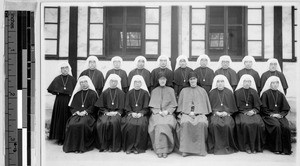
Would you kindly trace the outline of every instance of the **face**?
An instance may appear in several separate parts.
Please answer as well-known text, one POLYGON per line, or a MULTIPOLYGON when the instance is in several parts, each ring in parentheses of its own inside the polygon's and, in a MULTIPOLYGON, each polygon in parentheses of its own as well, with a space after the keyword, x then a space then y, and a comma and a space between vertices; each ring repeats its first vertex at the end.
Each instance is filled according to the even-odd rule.
POLYGON ((96 61, 92 60, 90 61, 89 62, 89 69, 93 69, 92 70, 96 68, 96 61))
POLYGON ((251 80, 244 80, 243 83, 243 88, 248 89, 250 88, 251 84, 251 80))
POLYGON ((120 69, 121 62, 117 60, 118 61, 113 61, 114 68, 116 69, 120 69))
POLYGON ((245 61, 244 64, 246 69, 251 69, 253 64, 252 61, 245 61))
POLYGON ((229 66, 229 61, 222 61, 221 64, 223 69, 227 69, 229 66))
POLYGON ((165 68, 167 65, 167 59, 161 59, 159 60, 160 66, 161 68, 165 68))
POLYGON ((89 85, 88 87, 88 81, 87 80, 84 80, 80 81, 80 83, 81 89, 85 90, 88 89, 89 85))
POLYGON ((272 90, 277 90, 279 85, 279 81, 274 81, 272 82, 271 82, 270 86, 272 90))
POLYGON ((142 84, 143 83, 139 80, 135 80, 137 81, 134 81, 134 89, 139 90, 141 88, 142 84))
POLYGON ((224 88, 225 83, 224 80, 217 80, 217 87, 219 90, 223 90, 224 88))
POLYGON ((138 59, 137 66, 138 69, 143 69, 145 64, 145 61, 141 59, 139 61, 138 59))
POLYGON ((186 68, 187 63, 185 59, 181 59, 179 62, 179 66, 182 68, 186 68))
POLYGON ((202 67, 206 67, 208 63, 208 60, 204 58, 203 57, 200 61, 200 66, 202 67))
POLYGON ((63 66, 65 67, 61 67, 61 72, 63 75, 67 75, 69 72, 69 67, 67 66, 63 66))
POLYGON ((116 80, 112 80, 114 79, 110 80, 110 88, 114 89, 115 88, 117 87, 118 83, 118 81, 116 80))
POLYGON ((277 63, 270 63, 269 70, 271 71, 275 71, 277 68, 277 63))
POLYGON ((162 78, 159 78, 159 81, 158 79, 160 86, 165 86, 166 84, 167 79, 164 77, 160 77, 162 78))
POLYGON ((190 86, 192 87, 196 87, 197 85, 197 78, 195 77, 193 77, 189 79, 190 86))

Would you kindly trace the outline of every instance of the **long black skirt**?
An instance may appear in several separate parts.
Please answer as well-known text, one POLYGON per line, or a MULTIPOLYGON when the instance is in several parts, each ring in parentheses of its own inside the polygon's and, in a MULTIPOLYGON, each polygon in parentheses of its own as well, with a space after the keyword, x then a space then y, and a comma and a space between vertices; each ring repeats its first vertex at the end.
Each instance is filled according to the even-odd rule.
POLYGON ((278 119, 273 117, 266 116, 262 118, 265 123, 266 133, 266 148, 273 152, 285 153, 286 154, 291 154, 291 131, 290 129, 288 120, 285 117, 283 118, 278 119))
POLYGON ((93 149, 94 145, 94 128, 95 120, 92 115, 80 116, 76 115, 71 117, 70 117, 68 122, 66 126, 66 136, 63 147, 63 151, 66 152, 74 152, 76 151, 85 152, 93 149))
POLYGON ((235 132, 234 134, 235 123, 232 117, 230 116, 220 117, 216 115, 214 115, 210 117, 208 128, 208 143, 207 141, 208 147, 208 153, 219 154, 230 154, 238 151, 238 149, 235 140, 235 132))
POLYGON ((238 113, 235 118, 237 135, 237 140, 238 146, 240 151, 244 151, 249 150, 252 152, 256 151, 257 152, 262 152, 263 150, 263 146, 265 142, 265 126, 263 121, 260 115, 256 114, 252 116, 245 115, 242 113, 238 113))
POLYGON ((148 121, 147 117, 144 116, 139 118, 134 118, 131 116, 127 116, 122 119, 122 142, 123 150, 126 151, 136 150, 137 151, 140 153, 145 152, 147 148, 148 144, 148 121))
POLYGON ((56 96, 53 108, 52 116, 51 120, 50 129, 49 139, 55 139, 62 143, 63 143, 65 136, 65 134, 66 124, 71 115, 70 109, 69 109, 68 105, 70 98, 70 96, 65 94, 60 94, 56 96))
POLYGON ((98 148, 100 151, 109 150, 113 152, 117 152, 121 150, 122 133, 121 132, 121 116, 118 115, 114 116, 110 116, 104 115, 100 117, 99 117, 97 121, 95 126, 96 138, 95 142, 96 148, 98 148))

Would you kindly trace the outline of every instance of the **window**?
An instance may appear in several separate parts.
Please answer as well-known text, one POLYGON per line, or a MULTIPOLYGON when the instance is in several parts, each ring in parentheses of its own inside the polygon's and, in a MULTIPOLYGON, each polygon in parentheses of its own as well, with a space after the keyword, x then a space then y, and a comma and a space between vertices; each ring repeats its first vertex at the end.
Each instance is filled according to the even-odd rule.
POLYGON ((45 57, 48 58, 58 58, 59 56, 59 41, 60 21, 60 7, 45 7, 44 10, 44 30, 45 50, 45 57))
POLYGON ((106 56, 113 56, 117 55, 131 57, 129 56, 144 55, 144 32, 145 26, 144 15, 145 11, 144 7, 105 7, 105 47, 105 52, 106 56))
POLYGON ((206 47, 208 55, 217 56, 227 54, 233 57, 240 57, 245 56, 246 52, 246 32, 245 27, 246 23, 245 15, 246 7, 236 6, 227 6, 229 7, 221 6, 211 6, 207 8, 207 10, 206 47))

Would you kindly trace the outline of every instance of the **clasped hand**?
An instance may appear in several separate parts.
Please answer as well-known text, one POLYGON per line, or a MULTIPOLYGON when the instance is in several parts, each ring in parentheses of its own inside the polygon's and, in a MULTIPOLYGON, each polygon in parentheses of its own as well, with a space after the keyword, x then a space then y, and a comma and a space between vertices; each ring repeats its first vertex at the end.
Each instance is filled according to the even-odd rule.
POLYGON ((170 113, 166 110, 162 110, 164 111, 160 111, 159 114, 163 116, 165 116, 169 114, 170 113))
POLYGON ((220 112, 217 111, 215 114, 218 116, 222 117, 229 116, 229 114, 228 113, 224 111, 220 112))
POLYGON ((249 111, 244 114, 250 116, 251 116, 255 114, 256 114, 256 112, 252 110, 249 111))
POLYGON ((113 111, 111 112, 107 112, 106 115, 109 116, 115 116, 119 113, 117 111, 113 111))
POLYGON ((134 118, 139 118, 143 116, 141 113, 131 113, 131 116, 134 118))
POLYGON ((278 119, 283 118, 283 116, 279 114, 274 114, 270 115, 271 117, 278 118, 278 119))
POLYGON ((89 114, 84 110, 84 111, 79 112, 81 111, 77 111, 72 115, 84 116, 89 114))

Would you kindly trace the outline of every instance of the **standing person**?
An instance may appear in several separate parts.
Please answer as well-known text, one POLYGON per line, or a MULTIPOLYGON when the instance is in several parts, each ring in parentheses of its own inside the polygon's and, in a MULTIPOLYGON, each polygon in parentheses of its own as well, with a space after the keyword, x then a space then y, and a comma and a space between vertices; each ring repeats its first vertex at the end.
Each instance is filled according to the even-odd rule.
POLYGON ((288 84, 279 64, 277 59, 273 58, 270 58, 267 62, 267 67, 266 72, 263 73, 261 77, 261 87, 265 87, 264 86, 268 78, 272 76, 276 76, 279 77, 280 81, 284 91, 284 95, 285 94, 287 93, 288 85, 288 84))
POLYGON ((176 60, 176 64, 174 74, 174 85, 175 95, 178 96, 179 96, 180 92, 184 87, 188 87, 188 74, 193 71, 189 66, 188 68, 189 64, 188 57, 187 57, 183 55, 179 55, 176 60))
POLYGON ((63 152, 71 152, 80 153, 88 151, 93 149, 94 141, 94 126, 95 120, 92 114, 94 110, 94 104, 97 100, 98 96, 94 86, 92 82, 88 76, 81 76, 78 81, 74 90, 71 98, 69 104, 71 108, 72 116, 70 117, 66 126, 66 138, 63 147, 63 152))
POLYGON ((157 65, 158 67, 152 70, 151 75, 150 85, 151 87, 150 91, 151 91, 155 88, 159 86, 158 80, 158 76, 160 72, 166 73, 165 74, 165 76, 167 80, 166 85, 166 86, 173 87, 173 83, 174 75, 171 67, 171 63, 168 57, 164 55, 162 55, 158 57, 157 61, 157 65))
POLYGON ((128 79, 126 71, 125 71, 122 69, 121 68, 123 61, 122 57, 116 56, 112 58, 111 61, 113 68, 114 69, 109 70, 106 74, 106 80, 107 80, 110 74, 117 74, 121 79, 121 86, 124 93, 126 93, 128 90, 128 79))
POLYGON ((125 99, 125 94, 121 88, 121 78, 116 74, 110 74, 104 85, 103 91, 99 98, 95 104, 95 106, 99 108, 98 114, 99 118, 97 120, 95 128, 96 128, 96 147, 101 151, 99 152, 106 151, 117 152, 121 150, 122 133, 121 132, 121 116, 123 112, 125 99))
POLYGON ((64 141, 65 134, 65 130, 67 121, 71 115, 70 108, 69 110, 68 104, 73 91, 76 84, 76 79, 72 76, 71 72, 71 68, 69 64, 70 63, 64 62, 59 65, 59 72, 60 74, 54 78, 54 79, 49 86, 47 90, 50 93, 56 96, 55 99, 53 107, 50 129, 49 139, 51 140, 53 139, 57 140, 57 145, 62 145, 64 141))
POLYGON ((198 85, 205 89, 207 93, 208 95, 210 90, 211 90, 213 79, 215 76, 214 71, 210 68, 208 66, 210 62, 210 58, 207 55, 203 54, 197 58, 197 63, 195 64, 200 65, 200 66, 193 71, 197 74, 197 77, 198 85))
POLYGON ((246 56, 245 56, 242 61, 242 64, 244 64, 244 68, 239 71, 238 70, 237 77, 238 75, 238 79, 239 81, 244 74, 248 74, 252 76, 254 79, 257 91, 259 92, 261 88, 260 85, 260 77, 257 71, 253 69, 253 66, 256 62, 253 56, 248 56, 250 55, 246 56))
POLYGON ((263 88, 261 93, 262 109, 262 113, 263 113, 262 117, 266 127, 266 148, 275 153, 282 154, 286 154, 288 155, 292 153, 291 148, 291 132, 288 121, 285 116, 290 112, 290 107, 285 97, 282 85, 279 77, 275 76, 270 76, 267 80, 263 88))
POLYGON ((218 62, 219 64, 219 70, 218 68, 215 72, 215 75, 221 74, 225 76, 229 82, 233 90, 235 90, 236 87, 238 83, 238 80, 236 72, 232 69, 231 70, 230 66, 232 63, 230 56, 226 55, 224 55, 220 57, 218 62))
POLYGON ((85 69, 80 75, 81 76, 85 75, 89 77, 93 83, 99 96, 100 96, 101 93, 104 85, 104 78, 103 74, 99 69, 100 65, 99 64, 98 58, 94 56, 89 56, 86 60, 85 66, 84 70, 85 69))
POLYGON ((148 130, 152 143, 153 148, 158 157, 161 158, 161 157, 166 158, 168 154, 174 150, 175 142, 174 137, 176 125, 176 120, 173 114, 177 106, 175 94, 173 88, 166 86, 167 79, 166 77, 166 73, 160 72, 157 77, 160 86, 156 87, 151 93, 151 97, 149 105, 152 113, 149 120, 149 125, 148 130))
POLYGON ((147 66, 147 61, 145 57, 143 56, 137 56, 134 61, 134 63, 136 66, 136 68, 131 71, 130 72, 128 76, 128 84, 130 85, 132 79, 134 75, 139 75, 143 76, 144 79, 147 87, 149 90, 150 86, 150 71, 146 68, 147 66))
POLYGON ((247 153, 251 153, 262 152, 265 141, 265 126, 263 120, 259 114, 261 103, 256 87, 254 79, 250 74, 244 74, 240 79, 239 83, 236 89, 235 94, 236 103, 238 108, 238 112, 235 117, 237 136, 237 143, 240 151, 246 151, 247 153))
POLYGON ((148 90, 145 81, 141 75, 136 75, 132 78, 130 86, 129 91, 126 95, 125 105, 126 115, 122 120, 122 143, 123 149, 128 155, 132 152, 136 154, 145 152, 147 148, 148 144, 148 118, 147 116, 149 111, 148 107, 150 98, 148 90))
POLYGON ((177 112, 180 113, 179 117, 179 121, 180 127, 178 127, 179 149, 180 152, 182 152, 182 156, 186 156, 190 153, 205 156, 207 153, 207 148, 206 144, 207 136, 208 130, 207 132, 208 123, 206 115, 211 112, 211 107, 208 96, 205 90, 197 85, 197 76, 195 72, 190 72, 188 76, 189 84, 190 86, 182 89, 179 96, 178 103, 178 107, 177 112))
POLYGON ((229 154, 237 152, 238 148, 235 142, 235 131, 234 133, 235 123, 233 117, 232 119, 232 114, 238 111, 236 105, 232 89, 227 79, 224 75, 216 75, 213 81, 212 88, 209 94, 210 104, 211 102, 212 111, 213 115, 209 117, 208 134, 208 152, 216 154, 229 154))

